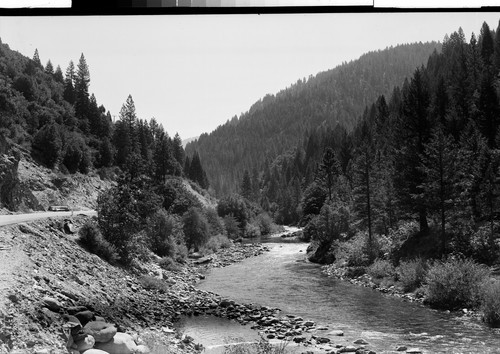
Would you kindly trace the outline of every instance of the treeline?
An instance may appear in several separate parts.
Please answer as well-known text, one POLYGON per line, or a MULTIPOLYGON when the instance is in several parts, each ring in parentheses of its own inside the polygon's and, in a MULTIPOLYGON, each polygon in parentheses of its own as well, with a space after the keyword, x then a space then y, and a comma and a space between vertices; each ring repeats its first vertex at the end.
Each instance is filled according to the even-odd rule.
POLYGON ((154 118, 147 121, 137 117, 132 96, 128 97, 121 110, 117 121, 113 122, 110 112, 102 105, 98 104, 96 97, 89 93, 90 79, 90 71, 83 53, 76 66, 71 60, 64 75, 59 65, 55 68, 49 59, 44 67, 40 60, 37 49, 31 59, 11 50, 8 45, 0 42, 0 132, 11 141, 27 151, 39 162, 50 168, 57 169, 64 173, 87 173, 93 169, 100 169, 105 171, 111 167, 118 167, 122 170, 128 168, 129 162, 140 157, 144 162, 150 175, 158 180, 165 179, 167 175, 185 176, 196 182, 203 188, 208 188, 208 180, 204 171, 198 154, 194 151, 190 156, 186 156, 178 133, 172 138, 154 118))
POLYGON ((472 257, 481 262, 491 264, 499 261, 500 191, 500 95, 498 74, 500 70, 500 27, 494 32, 484 23, 477 38, 474 33, 468 42, 461 29, 445 37, 441 54, 436 51, 429 57, 426 67, 422 66, 387 98, 383 95, 366 108, 354 130, 349 132, 339 126, 334 129, 319 129, 310 133, 305 143, 278 158, 255 179, 261 193, 256 196, 278 221, 304 224, 306 236, 320 242, 325 250, 340 240, 346 240, 360 233, 366 233, 367 257, 373 259, 379 256, 377 242, 392 237, 393 251, 397 250, 405 236, 411 235, 431 242, 425 252, 434 256, 451 253, 472 257))
POLYGON ((252 174, 253 169, 260 171, 267 168, 265 161, 266 157, 271 163, 276 157, 297 146, 297 141, 308 138, 319 127, 325 128, 340 125, 351 131, 355 126, 366 105, 370 104, 381 94, 389 94, 394 86, 398 85, 413 72, 415 68, 425 63, 432 51, 440 48, 440 44, 434 42, 401 45, 366 54, 355 60, 328 71, 299 80, 288 88, 274 95, 268 95, 254 104, 249 111, 238 118, 234 117, 211 133, 201 135, 198 140, 187 145, 185 150, 190 152, 199 151, 211 184, 219 196, 237 192, 245 170, 252 174))

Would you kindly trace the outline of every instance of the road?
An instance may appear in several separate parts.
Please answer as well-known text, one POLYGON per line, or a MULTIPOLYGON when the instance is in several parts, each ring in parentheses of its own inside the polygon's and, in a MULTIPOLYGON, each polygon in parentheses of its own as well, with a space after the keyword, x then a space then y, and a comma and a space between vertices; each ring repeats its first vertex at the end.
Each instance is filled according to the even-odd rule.
POLYGON ((41 219, 52 217, 70 217, 74 215, 82 214, 92 216, 97 214, 95 210, 88 210, 84 211, 76 211, 70 212, 72 211, 56 212, 41 212, 25 214, 5 215, 0 215, 0 227, 3 226, 25 222, 41 219))

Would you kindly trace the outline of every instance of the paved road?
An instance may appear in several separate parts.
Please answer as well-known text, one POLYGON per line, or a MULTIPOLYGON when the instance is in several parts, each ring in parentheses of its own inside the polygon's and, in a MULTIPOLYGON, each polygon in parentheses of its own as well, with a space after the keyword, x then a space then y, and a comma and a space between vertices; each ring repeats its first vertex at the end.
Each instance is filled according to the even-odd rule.
MULTIPOLYGON (((52 217, 58 217, 62 216, 71 217, 72 213, 71 211, 66 211, 62 212, 41 212, 25 214, 7 215, 0 215, 0 226, 2 226, 30 221, 52 217)), ((85 211, 74 211, 73 215, 83 214, 91 216, 92 215, 97 215, 96 210, 89 210, 85 211)))

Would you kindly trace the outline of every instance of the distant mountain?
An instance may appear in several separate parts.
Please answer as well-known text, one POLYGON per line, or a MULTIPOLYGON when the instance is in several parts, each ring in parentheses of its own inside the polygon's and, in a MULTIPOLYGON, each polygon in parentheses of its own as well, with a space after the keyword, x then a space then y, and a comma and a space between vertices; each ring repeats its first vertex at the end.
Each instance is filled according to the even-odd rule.
POLYGON ((436 42, 420 43, 400 45, 364 54, 358 59, 310 77, 306 80, 299 80, 294 84, 274 95, 269 94, 257 102, 244 114, 238 118, 235 116, 209 134, 202 134, 197 141, 186 144, 186 151, 189 155, 198 150, 211 185, 219 195, 238 191, 245 170, 261 170, 266 160, 271 161, 279 155, 300 143, 310 132, 320 127, 334 127, 341 124, 348 132, 354 128, 366 106, 374 102, 379 95, 390 93, 395 86, 399 85, 419 67, 426 63, 432 52, 441 50, 441 44, 436 42))
POLYGON ((182 146, 185 148, 188 143, 196 141, 199 137, 200 136, 195 136, 197 137, 193 137, 182 140, 182 146))

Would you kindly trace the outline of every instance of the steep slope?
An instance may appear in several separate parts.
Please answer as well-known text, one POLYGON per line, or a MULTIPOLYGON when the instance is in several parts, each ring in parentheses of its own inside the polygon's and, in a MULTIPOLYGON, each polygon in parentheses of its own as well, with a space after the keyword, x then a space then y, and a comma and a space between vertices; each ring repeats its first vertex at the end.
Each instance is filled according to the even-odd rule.
POLYGON ((271 160, 288 149, 297 145, 308 132, 320 126, 329 126, 342 125, 348 130, 352 130, 366 106, 374 101, 379 95, 390 93, 394 86, 402 84, 405 78, 411 75, 416 67, 423 65, 433 51, 442 48, 438 42, 401 45, 365 54, 358 59, 317 75, 306 80, 298 80, 297 83, 275 95, 268 95, 254 104, 248 111, 239 118, 235 117, 209 134, 202 134, 197 141, 187 144, 185 151, 189 154, 198 151, 211 184, 219 195, 237 191, 245 169, 250 171, 254 168, 261 169, 266 159, 271 160))

